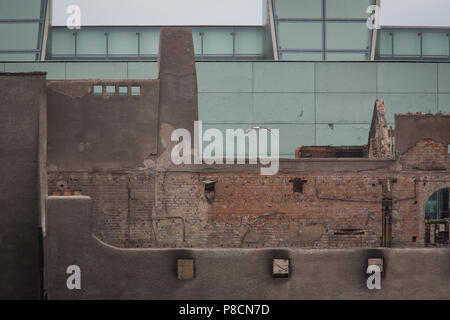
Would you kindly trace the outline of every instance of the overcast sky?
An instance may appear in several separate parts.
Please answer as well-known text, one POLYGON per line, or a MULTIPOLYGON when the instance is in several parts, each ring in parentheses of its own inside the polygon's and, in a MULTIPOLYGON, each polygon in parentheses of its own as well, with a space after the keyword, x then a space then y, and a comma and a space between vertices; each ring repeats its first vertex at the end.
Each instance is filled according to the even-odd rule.
POLYGON ((450 27, 450 0, 381 0, 381 25, 400 26, 443 26, 450 27))
MULTIPOLYGON (((66 9, 70 4, 80 5, 82 15, 81 19, 82 25, 260 25, 264 24, 265 0, 53 0, 53 25, 66 25, 67 16, 66 9)), ((426 26, 445 26, 450 27, 450 0, 381 0, 381 25, 426 26)))

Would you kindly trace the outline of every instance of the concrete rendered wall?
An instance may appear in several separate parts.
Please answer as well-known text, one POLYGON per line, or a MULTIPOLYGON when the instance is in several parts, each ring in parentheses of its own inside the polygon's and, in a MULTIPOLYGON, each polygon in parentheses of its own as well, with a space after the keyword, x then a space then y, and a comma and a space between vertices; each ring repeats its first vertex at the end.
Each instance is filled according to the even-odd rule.
POLYGON ((125 81, 115 80, 75 80, 73 81, 48 81, 48 160, 47 164, 50 171, 63 170, 104 170, 116 168, 133 168, 144 167, 144 160, 152 154, 157 154, 158 111, 159 99, 159 80, 131 80, 125 81), (103 86, 103 95, 94 95, 93 86, 103 86), (109 95, 105 92, 107 86, 115 87, 115 94, 109 95), (140 95, 132 95, 132 87, 140 87, 140 95), (119 87, 127 88, 129 94, 119 95, 119 87))
POLYGON ((356 249, 334 250, 269 249, 118 249, 103 243, 93 236, 90 229, 91 201, 89 197, 49 197, 47 202, 48 210, 47 266, 49 299, 433 299, 448 299, 450 292, 450 277, 448 272, 450 253, 449 249, 356 249), (366 286, 367 258, 384 258, 384 272, 382 278, 382 290, 368 290, 366 286), (178 258, 195 258, 195 276, 193 280, 177 280, 176 267, 178 258), (271 272, 273 258, 290 258, 290 279, 273 279, 271 272), (69 275, 65 272, 70 265, 77 265, 81 270, 81 289, 69 290, 65 284, 69 275))
MULTIPOLYGON (((384 62, 296 62, 292 61, 272 62, 197 62, 199 117, 204 123, 204 130, 212 127, 220 129, 229 128, 247 128, 256 125, 280 129, 280 155, 293 158, 295 149, 302 145, 359 145, 367 142, 373 108, 373 104, 376 99, 384 99, 389 124, 394 126, 394 114, 415 112, 450 114, 450 63, 384 62)), ((155 78, 157 73, 157 62, 47 62, 45 63, 10 63, 0 64, 7 71, 30 71, 34 70, 47 71, 49 79, 84 79, 91 78, 114 79, 142 79, 155 78)))
POLYGON ((0 191, 0 299, 39 299, 40 276, 39 267, 39 245, 38 228, 40 224, 40 173, 39 164, 42 159, 38 160, 40 140, 40 117, 45 110, 46 104, 46 81, 44 73, 26 74, 0 74, 0 174, 1 178, 0 191))

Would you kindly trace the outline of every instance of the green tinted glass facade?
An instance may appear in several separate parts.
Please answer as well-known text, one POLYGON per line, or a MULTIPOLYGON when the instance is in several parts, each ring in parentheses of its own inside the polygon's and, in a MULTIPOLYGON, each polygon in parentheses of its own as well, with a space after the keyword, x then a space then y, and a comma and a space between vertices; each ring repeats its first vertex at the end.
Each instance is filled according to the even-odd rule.
MULTIPOLYGON (((204 129, 217 128, 221 130, 241 128, 246 129, 256 125, 280 129, 280 154, 284 157, 294 157, 295 148, 302 145, 366 145, 375 99, 385 99, 389 124, 394 126, 394 114, 413 112, 434 113, 441 112, 450 115, 450 63, 370 62, 197 62, 199 116, 204 125, 204 129)), ((0 71, 48 71, 48 79, 77 79, 90 78, 113 79, 142 79, 155 78, 157 73, 157 62, 48 62, 46 63, 0 63, 0 71)))
POLYGON ((370 55, 371 40, 372 34, 366 24, 368 16, 367 8, 375 2, 371 0, 305 0, 301 1, 295 0, 274 0, 273 5, 279 56, 281 60, 368 60, 370 55))
POLYGON ((450 29, 383 29, 379 31, 377 50, 377 59, 391 59, 398 60, 402 59, 409 60, 429 60, 431 59, 450 60, 450 39, 449 37, 450 29))
POLYGON ((43 33, 47 0, 0 0, 0 61, 17 60, 40 60, 43 33))
MULTIPOLYGON (((48 60, 133 60, 137 59, 150 60, 157 60, 159 44, 159 27, 110 27, 106 28, 87 27, 77 30, 72 30, 65 28, 52 28, 49 43, 48 60)), ((268 46, 265 27, 192 27, 195 54, 198 60, 219 59, 234 60, 245 59, 254 60, 267 58, 271 53, 268 46)))

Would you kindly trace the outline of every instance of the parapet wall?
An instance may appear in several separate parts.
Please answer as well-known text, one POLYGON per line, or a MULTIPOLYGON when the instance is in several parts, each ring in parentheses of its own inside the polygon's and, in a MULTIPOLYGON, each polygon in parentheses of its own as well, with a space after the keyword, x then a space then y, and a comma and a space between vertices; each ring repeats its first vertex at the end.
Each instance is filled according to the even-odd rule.
POLYGON ((0 178, 0 271, 0 299, 39 299, 40 276, 39 271, 39 244, 40 208, 40 160, 46 159, 39 159, 41 142, 45 137, 40 136, 40 116, 45 115, 46 101, 46 81, 44 73, 30 73, 10 74, 0 73, 0 178))
POLYGON ((48 197, 48 244, 47 251, 48 299, 448 299, 448 292, 450 253, 449 249, 347 249, 341 250, 271 249, 121 249, 110 246, 98 240, 90 233, 90 217, 91 199, 87 197, 48 197), (368 258, 384 258, 381 290, 368 290, 366 286, 368 258), (177 259, 194 259, 194 278, 190 280, 177 280, 177 259), (272 258, 290 259, 290 278, 273 278, 272 273, 272 258), (66 269, 73 264, 81 268, 80 289, 68 290, 66 283, 68 276, 66 269))

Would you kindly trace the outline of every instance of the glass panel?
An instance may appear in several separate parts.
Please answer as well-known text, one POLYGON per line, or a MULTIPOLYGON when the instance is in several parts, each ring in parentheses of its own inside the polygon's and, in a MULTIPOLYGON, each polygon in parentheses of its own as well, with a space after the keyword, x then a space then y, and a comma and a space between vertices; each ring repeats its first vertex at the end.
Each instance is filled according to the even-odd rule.
POLYGON ((280 59, 285 60, 298 60, 315 61, 319 61, 323 60, 323 54, 321 53, 298 53, 284 52, 286 53, 281 53, 280 58, 280 59))
POLYGON ((94 85, 93 87, 93 91, 94 95, 102 95, 103 91, 103 86, 101 85, 94 85))
POLYGON ((278 18, 322 18, 322 1, 318 0, 274 0, 274 4, 275 14, 278 18))
POLYGON ((278 30, 279 44, 282 49, 322 49, 322 22, 280 22, 278 30))
POLYGON ((326 59, 329 60, 342 60, 353 61, 364 60, 368 60, 368 55, 364 53, 327 53, 326 55, 326 59))
POLYGON ((109 95, 115 95, 115 86, 108 85, 107 87, 106 85, 106 94, 109 95))
POLYGON ((228 55, 233 54, 233 39, 231 33, 234 29, 226 28, 205 28, 204 33, 204 55, 228 55))
POLYGON ((0 3, 0 19, 39 19, 40 15, 41 1, 39 0, 2 0, 0 3))
POLYGON ((429 220, 430 219, 444 219, 449 217, 449 206, 450 206, 449 202, 450 188, 445 188, 440 190, 439 190, 432 194, 428 200, 426 204, 425 215, 425 219, 429 220))
POLYGON ((400 32, 394 32, 394 55, 402 55, 406 56, 409 55, 413 55, 420 56, 420 38, 417 31, 404 32, 398 31, 400 32))
POLYGON ((110 30, 109 33, 109 54, 116 55, 137 55, 138 51, 138 37, 136 34, 137 30, 110 30))
POLYGON ((159 46, 159 29, 145 29, 141 31, 141 45, 140 43, 141 49, 141 54, 148 55, 156 55, 158 54, 159 46))
POLYGON ((131 89, 131 95, 140 95, 141 93, 140 86, 132 86, 131 89))
POLYGON ((5 54, 7 53, 0 53, 0 61, 22 61, 37 60, 36 58, 36 54, 31 54, 11 53, 5 54))
POLYGON ((2 23, 0 26, 0 50, 23 50, 36 49, 38 44, 38 39, 39 23, 2 23))
POLYGON ((104 35, 105 31, 103 30, 85 30, 81 29, 78 33, 78 42, 77 53, 80 55, 106 55, 106 36, 104 35))
POLYGON ((248 28, 242 28, 240 29, 236 29, 236 35, 235 42, 236 54, 257 55, 262 55, 264 52, 264 29, 248 28))
POLYGON ((366 12, 367 8, 371 5, 372 0, 326 0, 326 18, 367 18, 370 16, 366 12))
POLYGON ((384 31, 384 30, 379 33, 379 44, 378 42, 379 48, 379 52, 380 56, 391 56, 392 54, 392 36, 390 31, 384 31))
POLYGON ((123 96, 128 95, 128 87, 126 86, 119 86, 119 95, 123 96))
POLYGON ((196 55, 200 55, 201 53, 201 37, 200 33, 203 32, 201 28, 193 28, 192 31, 193 37, 194 51, 196 55))
POLYGON ((327 41, 326 45, 327 49, 368 49, 368 45, 370 40, 370 32, 365 23, 354 23, 332 22, 328 22, 326 25, 326 37, 327 41))
POLYGON ((423 55, 438 56, 449 56, 449 38, 447 33, 437 33, 423 32, 423 55))
POLYGON ((59 55, 74 55, 75 49, 75 38, 72 30, 62 29, 54 29, 51 31, 50 44, 50 52, 52 56, 59 55))

